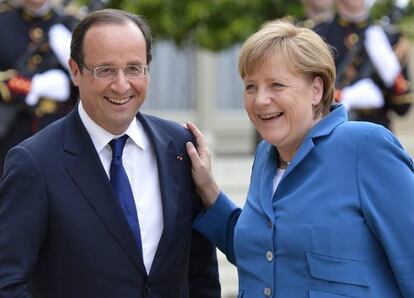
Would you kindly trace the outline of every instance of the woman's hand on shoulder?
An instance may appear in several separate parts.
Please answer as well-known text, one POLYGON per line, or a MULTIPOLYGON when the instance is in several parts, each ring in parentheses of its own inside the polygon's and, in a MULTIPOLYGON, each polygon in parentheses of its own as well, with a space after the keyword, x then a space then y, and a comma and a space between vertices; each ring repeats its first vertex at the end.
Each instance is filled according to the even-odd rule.
POLYGON ((186 126, 196 139, 196 145, 190 142, 189 141, 186 145, 187 152, 192 162, 192 174, 196 187, 196 191, 201 198, 205 207, 208 208, 214 204, 220 192, 220 190, 213 176, 212 171, 211 156, 204 136, 198 128, 193 123, 189 122, 186 122, 186 126))

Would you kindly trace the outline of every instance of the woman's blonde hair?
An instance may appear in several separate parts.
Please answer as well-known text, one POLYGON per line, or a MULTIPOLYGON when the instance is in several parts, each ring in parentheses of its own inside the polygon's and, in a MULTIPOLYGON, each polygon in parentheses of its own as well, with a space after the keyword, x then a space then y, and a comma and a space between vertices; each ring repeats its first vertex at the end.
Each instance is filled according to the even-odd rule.
POLYGON ((290 71, 311 79, 319 77, 323 80, 324 88, 321 102, 315 108, 315 116, 328 114, 335 95, 335 82, 336 72, 335 65, 331 50, 318 34, 309 29, 298 27, 289 22, 280 20, 276 20, 264 24, 262 28, 247 39, 244 43, 241 48, 239 59, 239 72, 242 78, 253 73, 267 58, 276 53, 282 56, 286 62, 286 66, 290 71))

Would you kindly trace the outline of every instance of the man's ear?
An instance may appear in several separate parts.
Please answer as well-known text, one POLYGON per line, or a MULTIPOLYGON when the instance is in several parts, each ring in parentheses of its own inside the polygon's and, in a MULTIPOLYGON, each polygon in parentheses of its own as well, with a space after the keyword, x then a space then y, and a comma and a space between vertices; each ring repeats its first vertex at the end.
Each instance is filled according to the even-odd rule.
POLYGON ((68 62, 71 75, 72 80, 74 85, 77 86, 79 86, 80 76, 80 70, 78 65, 71 57, 68 62))

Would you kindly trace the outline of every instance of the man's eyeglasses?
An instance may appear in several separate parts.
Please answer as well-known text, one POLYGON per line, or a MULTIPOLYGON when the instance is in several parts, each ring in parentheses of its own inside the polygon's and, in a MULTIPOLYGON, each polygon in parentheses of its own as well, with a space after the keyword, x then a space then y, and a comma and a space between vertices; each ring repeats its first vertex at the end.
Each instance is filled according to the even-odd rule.
MULTIPOLYGON (((112 80, 116 78, 120 69, 120 68, 112 66, 99 66, 93 69, 89 68, 89 67, 82 63, 81 63, 83 67, 92 73, 96 79, 103 79, 112 80)), ((148 74, 149 70, 148 65, 128 65, 122 68, 121 68, 126 78, 131 79, 143 78, 148 74)))

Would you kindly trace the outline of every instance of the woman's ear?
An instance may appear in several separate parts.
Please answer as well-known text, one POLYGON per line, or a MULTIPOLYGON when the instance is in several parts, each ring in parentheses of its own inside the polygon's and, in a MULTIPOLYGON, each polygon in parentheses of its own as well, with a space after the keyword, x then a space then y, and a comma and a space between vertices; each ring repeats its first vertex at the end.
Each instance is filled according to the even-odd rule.
POLYGON ((323 81, 321 77, 318 76, 313 79, 312 88, 312 94, 313 92, 312 100, 312 104, 315 106, 319 104, 322 98, 324 89, 324 85, 323 81))

